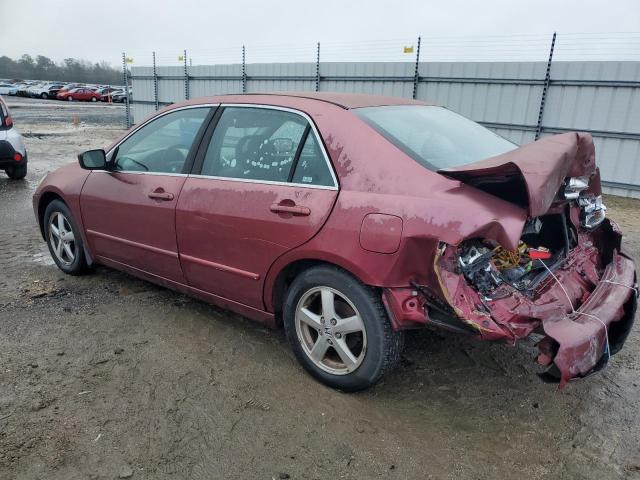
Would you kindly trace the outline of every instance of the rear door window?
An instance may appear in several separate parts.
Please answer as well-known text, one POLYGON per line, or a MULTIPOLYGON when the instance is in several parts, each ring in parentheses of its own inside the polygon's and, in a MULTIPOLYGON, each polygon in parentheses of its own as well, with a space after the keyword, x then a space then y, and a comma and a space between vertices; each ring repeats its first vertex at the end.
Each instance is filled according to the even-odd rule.
POLYGON ((273 108, 247 107, 225 107, 208 145, 200 174, 207 176, 269 182, 289 182, 299 184, 333 187, 337 184, 316 133, 309 122, 302 114, 273 108))
POLYGON ((212 136, 204 160, 201 173, 208 176, 267 181, 288 182, 294 159, 308 124, 305 118, 295 113, 274 109, 247 107, 227 107, 223 112, 212 136))
POLYGON ((309 131, 300 154, 292 180, 295 183, 325 186, 334 186, 333 176, 325 159, 316 137, 313 132, 309 131))
POLYGON ((9 115, 8 109, 2 100, 0 98, 0 128, 7 128, 6 121, 9 115))

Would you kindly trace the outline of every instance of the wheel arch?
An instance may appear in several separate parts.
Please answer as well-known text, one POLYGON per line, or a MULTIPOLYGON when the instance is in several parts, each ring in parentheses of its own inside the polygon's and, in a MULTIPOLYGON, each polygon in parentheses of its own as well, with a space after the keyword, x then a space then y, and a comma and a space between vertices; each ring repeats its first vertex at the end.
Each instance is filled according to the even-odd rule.
POLYGON ((48 205, 55 200, 59 200, 69 207, 68 203, 65 200, 59 193, 52 191, 45 191, 40 197, 38 204, 37 217, 40 230, 43 239, 46 241, 44 226, 44 214, 48 205))
POLYGON ((44 217, 45 211, 50 203, 56 200, 60 200, 71 212, 77 227, 82 238, 83 248, 87 265, 90 266, 94 264, 94 259, 91 251, 90 250, 81 217, 78 211, 74 211, 73 205, 60 193, 55 190, 49 190, 42 192, 38 200, 37 211, 37 216, 39 227, 43 239, 46 243, 47 239, 45 234, 44 217))
POLYGON ((271 269, 266 278, 265 284, 264 299, 267 311, 274 312, 278 318, 281 316, 283 303, 288 287, 300 273, 311 268, 319 266, 329 266, 337 268, 349 274, 359 281, 364 284, 372 284, 363 276, 363 272, 356 266, 343 259, 337 258, 324 258, 308 256, 303 258, 291 259, 287 262, 282 262, 281 265, 274 265, 271 269))

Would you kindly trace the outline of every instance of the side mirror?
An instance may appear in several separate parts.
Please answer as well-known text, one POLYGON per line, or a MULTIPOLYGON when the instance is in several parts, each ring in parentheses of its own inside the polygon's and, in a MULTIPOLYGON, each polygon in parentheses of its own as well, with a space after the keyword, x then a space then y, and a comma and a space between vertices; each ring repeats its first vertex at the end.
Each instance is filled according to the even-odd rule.
POLYGON ((100 149, 94 150, 89 150, 82 153, 78 155, 79 164, 83 169, 92 170, 99 170, 106 169, 107 165, 106 154, 104 150, 100 149))

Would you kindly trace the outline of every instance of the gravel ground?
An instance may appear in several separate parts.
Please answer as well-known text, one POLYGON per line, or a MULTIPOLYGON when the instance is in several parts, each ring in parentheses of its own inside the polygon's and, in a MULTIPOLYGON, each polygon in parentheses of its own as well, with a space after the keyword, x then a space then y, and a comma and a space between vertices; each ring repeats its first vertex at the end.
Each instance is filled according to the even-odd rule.
MULTIPOLYGON (((321 386, 304 373, 288 349, 283 333, 266 329, 239 316, 103 267, 84 277, 67 277, 56 269, 36 228, 30 203, 37 182, 48 170, 72 161, 81 150, 105 146, 122 132, 123 107, 9 99, 17 126, 25 135, 31 165, 26 182, 12 182, 0 175, 0 410, 0 479, 202 479, 225 478, 363 479, 378 478, 488 479, 503 478, 552 479, 591 478, 595 479, 640 478, 638 385, 640 381, 640 336, 636 328, 624 348, 601 374, 571 384, 562 392, 537 380, 533 345, 505 346, 429 331, 410 332, 402 365, 373 389, 359 394, 343 394, 321 386)), ((640 251, 640 201, 608 197, 609 214, 626 230, 626 243, 637 258, 640 251)))

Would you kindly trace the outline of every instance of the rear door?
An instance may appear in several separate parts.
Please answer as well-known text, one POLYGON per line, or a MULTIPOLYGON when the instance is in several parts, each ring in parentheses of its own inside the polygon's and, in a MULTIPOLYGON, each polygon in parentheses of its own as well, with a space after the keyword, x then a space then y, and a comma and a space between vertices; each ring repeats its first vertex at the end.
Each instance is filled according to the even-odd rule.
POLYGON ((310 118, 300 112, 274 107, 242 105, 229 105, 220 109, 203 141, 195 162, 194 173, 188 177, 181 192, 176 211, 176 224, 181 265, 189 285, 207 292, 257 308, 264 308, 262 293, 264 278, 270 266, 282 254, 308 241, 322 226, 330 213, 338 194, 338 184, 319 136, 310 118))
POLYGON ((112 171, 93 171, 86 181, 81 194, 81 211, 89 243, 94 254, 101 259, 132 267, 147 273, 181 283, 185 282, 178 257, 175 224, 175 208, 180 191, 192 164, 193 157, 192 146, 197 143, 198 135, 202 135, 211 110, 211 106, 198 106, 171 111, 152 120, 126 138, 111 154, 114 167, 112 171))

